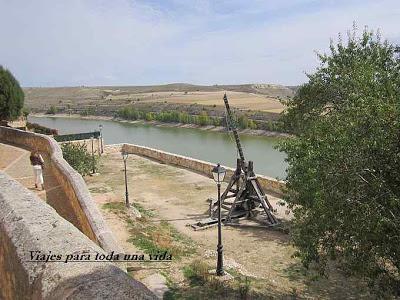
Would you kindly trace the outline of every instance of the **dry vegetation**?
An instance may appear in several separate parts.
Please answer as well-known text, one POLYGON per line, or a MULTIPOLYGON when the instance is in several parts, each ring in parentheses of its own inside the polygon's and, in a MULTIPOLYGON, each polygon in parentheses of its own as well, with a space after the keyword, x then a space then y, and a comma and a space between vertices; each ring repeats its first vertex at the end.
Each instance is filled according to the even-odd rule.
POLYGON ((222 96, 225 91, 229 93, 230 101, 232 106, 242 110, 262 111, 274 113, 278 113, 283 110, 283 105, 278 101, 293 96, 295 89, 278 85, 262 84, 199 86, 186 84, 168 84, 170 85, 150 86, 103 87, 67 87, 45 88, 25 88, 24 91, 26 95, 26 105, 35 111, 46 110, 51 106, 55 106, 61 109, 73 109, 74 107, 89 106, 107 106, 118 107, 136 103, 153 105, 159 103, 184 104, 184 105, 197 104, 203 106, 223 106, 222 96))

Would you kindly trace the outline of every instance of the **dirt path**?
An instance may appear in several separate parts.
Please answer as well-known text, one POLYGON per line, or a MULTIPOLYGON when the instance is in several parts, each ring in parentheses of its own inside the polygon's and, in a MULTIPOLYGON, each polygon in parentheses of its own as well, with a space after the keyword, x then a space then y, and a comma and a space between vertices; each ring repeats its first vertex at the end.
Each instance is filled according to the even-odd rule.
MULTIPOLYGON (((195 231, 187 225, 207 216, 208 204, 206 200, 210 197, 216 197, 216 187, 213 180, 190 171, 159 163, 131 154, 128 159, 128 175, 130 200, 139 204, 145 208, 155 212, 154 222, 168 221, 180 232, 191 238, 197 245, 197 256, 212 263, 215 262, 217 236, 216 227, 200 231, 195 231)), ((288 235, 282 232, 250 227, 232 227, 224 226, 223 231, 224 257, 225 266, 246 275, 263 280, 265 284, 264 288, 275 290, 277 295, 289 295, 298 294, 308 298, 330 298, 339 293, 345 298, 350 298, 361 295, 354 287, 355 280, 345 279, 333 270, 329 280, 325 279, 314 281, 302 268, 298 260, 293 258, 294 250, 290 244, 288 235)), ((126 242, 127 236, 126 227, 116 215, 104 209, 103 204, 108 202, 123 201, 124 195, 123 163, 119 153, 114 153, 102 157, 100 176, 86 178, 87 183, 98 205, 116 236, 126 250, 136 251, 132 245, 126 242)), ((181 269, 192 257, 175 263, 170 271, 173 277, 178 281, 182 278, 181 269)), ((277 198, 269 196, 272 206, 276 206, 277 198)))
POLYGON ((38 195, 42 199, 47 202, 50 206, 55 207, 58 213, 63 217, 68 220, 76 226, 78 223, 76 218, 73 214, 73 209, 68 208, 69 201, 66 200, 66 196, 51 170, 49 157, 43 153, 41 154, 45 161, 43 173, 44 181, 44 191, 39 188, 35 188, 33 172, 29 157, 30 155, 30 151, 10 144, 0 143, 0 171, 4 172, 38 195), (63 206, 59 204, 63 202, 63 206))
MULTIPOLYGON (((0 170, 4 172, 15 179, 29 189, 35 192, 42 199, 46 200, 46 191, 40 191, 40 189, 34 188, 34 180, 33 173, 29 158, 30 152, 24 149, 16 147, 11 145, 0 143, 0 170)), ((57 185, 54 181, 50 174, 45 170, 43 174, 44 179, 45 183, 45 189, 57 188, 57 185)), ((44 160, 48 161, 47 157, 44 156, 44 160)))

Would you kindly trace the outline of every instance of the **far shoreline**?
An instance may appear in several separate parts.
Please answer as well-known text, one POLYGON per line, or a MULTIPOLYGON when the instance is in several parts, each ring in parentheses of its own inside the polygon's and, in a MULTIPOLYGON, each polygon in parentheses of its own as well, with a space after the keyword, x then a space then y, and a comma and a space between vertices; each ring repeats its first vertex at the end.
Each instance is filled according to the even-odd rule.
MULTIPOLYGON (((156 121, 136 120, 132 121, 114 117, 104 116, 96 116, 92 115, 84 116, 77 114, 58 114, 52 115, 41 113, 31 113, 29 116, 41 118, 45 117, 52 118, 65 118, 87 120, 95 120, 114 121, 122 123, 140 124, 144 124, 161 127, 188 128, 196 129, 205 131, 222 132, 226 132, 226 128, 222 126, 216 126, 210 125, 206 126, 202 126, 194 124, 170 123, 156 121)), ((287 133, 254 129, 239 129, 238 133, 251 136, 259 136, 281 138, 288 138, 293 136, 287 133)))

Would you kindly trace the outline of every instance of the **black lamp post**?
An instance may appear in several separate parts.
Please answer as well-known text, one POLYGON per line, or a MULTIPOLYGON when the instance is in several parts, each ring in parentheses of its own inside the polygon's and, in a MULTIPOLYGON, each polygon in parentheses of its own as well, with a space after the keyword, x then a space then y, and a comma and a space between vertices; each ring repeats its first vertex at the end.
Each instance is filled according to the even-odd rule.
POLYGON ((127 171, 126 162, 129 154, 126 152, 122 152, 123 162, 124 160, 124 165, 125 183, 125 203, 127 208, 131 207, 130 206, 128 194, 128 190, 127 175, 127 171))
POLYGON ((221 193, 220 195, 221 182, 223 182, 226 172, 225 168, 224 168, 218 163, 212 170, 213 177, 215 182, 217 183, 218 193, 218 235, 217 256, 217 266, 216 273, 219 277, 220 276, 224 275, 223 264, 223 254, 222 237, 221 210, 221 193))
POLYGON ((94 137, 93 135, 90 137, 91 141, 91 147, 92 163, 92 174, 95 174, 96 173, 95 166, 94 150, 94 137))
POLYGON ((101 124, 99 125, 100 139, 100 152, 102 155, 104 151, 103 146, 103 140, 102 133, 103 125, 101 124))

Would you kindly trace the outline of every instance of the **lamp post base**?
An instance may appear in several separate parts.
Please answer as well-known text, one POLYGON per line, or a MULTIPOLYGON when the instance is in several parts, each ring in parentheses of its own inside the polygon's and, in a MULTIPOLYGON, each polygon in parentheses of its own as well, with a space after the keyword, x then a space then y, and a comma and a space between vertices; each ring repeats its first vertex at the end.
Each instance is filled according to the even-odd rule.
POLYGON ((128 194, 126 194, 125 203, 126 207, 129 208, 130 208, 130 203, 128 198, 128 194))
POLYGON ((217 266, 216 273, 218 276, 222 276, 224 275, 223 264, 223 247, 222 245, 218 245, 217 248, 217 266))
POLYGON ((217 275, 216 270, 214 269, 210 270, 209 269, 209 274, 215 276, 215 279, 219 280, 217 281, 222 281, 222 282, 230 280, 233 280, 234 278, 234 276, 233 276, 227 272, 225 270, 223 275, 217 275))
POLYGON ((127 209, 127 213, 130 218, 134 219, 138 219, 142 218, 142 216, 140 212, 132 205, 128 208, 127 209))

